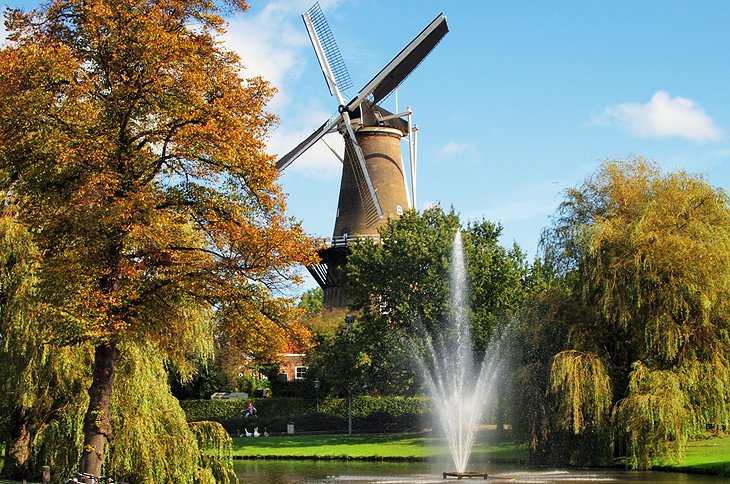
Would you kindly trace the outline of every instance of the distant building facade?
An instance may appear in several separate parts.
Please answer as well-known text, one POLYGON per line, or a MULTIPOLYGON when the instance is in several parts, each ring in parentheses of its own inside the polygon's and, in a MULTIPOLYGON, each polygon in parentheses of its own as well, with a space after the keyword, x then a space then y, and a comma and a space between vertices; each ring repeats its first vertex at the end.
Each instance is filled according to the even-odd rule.
POLYGON ((306 354, 302 353, 287 353, 281 355, 282 362, 279 367, 278 377, 280 381, 287 381, 304 380, 307 368, 305 361, 306 354))

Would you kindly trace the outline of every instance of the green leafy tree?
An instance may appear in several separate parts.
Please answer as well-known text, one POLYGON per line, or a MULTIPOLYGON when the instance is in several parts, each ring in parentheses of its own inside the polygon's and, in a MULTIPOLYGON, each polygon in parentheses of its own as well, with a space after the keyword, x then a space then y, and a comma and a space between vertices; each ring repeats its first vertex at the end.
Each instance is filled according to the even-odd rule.
MULTIPOLYGON (((0 50, 0 181, 5 203, 14 205, 17 222, 25 227, 39 253, 36 300, 49 314, 49 324, 58 345, 89 345, 93 361, 83 428, 81 471, 100 474, 109 438, 113 435, 113 388, 118 364, 135 345, 149 345, 168 366, 183 375, 191 375, 196 360, 212 355, 214 335, 252 355, 277 353, 291 334, 307 333, 297 322, 293 301, 274 298, 275 287, 294 277, 292 266, 314 260, 313 245, 296 223, 283 215, 285 207, 272 158, 263 152, 265 138, 275 119, 263 110, 273 91, 263 79, 241 79, 239 59, 216 40, 225 26, 215 3, 195 0, 107 1, 52 0, 37 11, 8 10, 6 23, 11 42, 0 50)), ((229 4, 240 11, 248 6, 241 0, 229 4)), ((145 442, 150 446, 167 446, 163 439, 145 442)))
POLYGON ((459 217, 453 210, 446 214, 439 206, 425 210, 421 216, 416 211, 408 211, 401 217, 391 219, 380 231, 382 245, 366 241, 353 245, 348 260, 345 280, 347 293, 353 308, 362 311, 364 319, 381 328, 383 332, 399 327, 411 328, 417 321, 429 327, 441 323, 448 313, 449 273, 449 259, 452 241, 455 233, 460 227, 459 217))
POLYGON ((361 346, 362 340, 361 335, 362 327, 355 322, 348 325, 342 321, 337 331, 323 335, 316 349, 307 358, 308 367, 307 379, 320 378, 323 383, 322 391, 340 396, 360 395, 372 380, 369 373, 370 367, 370 356, 361 346))
POLYGON ((10 478, 23 479, 40 472, 39 461, 65 467, 79 457, 74 448, 44 445, 53 435, 70 443, 78 440, 83 405, 87 403, 82 393, 89 380, 88 366, 91 358, 90 347, 59 347, 53 344, 54 335, 51 316, 38 299, 37 268, 40 255, 32 243, 30 234, 12 215, 12 207, 5 207, 5 212, 0 219, 0 324, 0 390, 4 398, 0 399, 0 444, 4 449, 3 475, 10 478))
POLYGON ((415 334, 425 331, 433 335, 442 331, 448 323, 449 305, 450 258, 455 232, 462 229, 470 287, 470 309, 476 352, 483 352, 497 326, 519 307, 525 296, 527 267, 518 246, 508 251, 499 245, 500 227, 485 220, 471 223, 464 229, 458 216, 453 210, 445 212, 439 207, 433 207, 420 214, 411 210, 399 218, 390 220, 380 231, 382 244, 364 243, 355 244, 348 259, 346 275, 347 291, 354 309, 362 311, 361 323, 362 346, 370 357, 373 389, 385 393, 412 393, 418 390, 418 382, 413 372, 410 342, 415 334))
POLYGON ((306 310, 306 315, 310 315, 315 314, 322 310, 324 302, 324 291, 319 287, 304 292, 300 298, 299 307, 306 310))
POLYGON ((493 336, 496 329, 521 307, 529 288, 531 278, 524 254, 518 245, 514 244, 508 251, 498 243, 502 228, 483 219, 482 221, 468 224, 464 238, 464 248, 469 267, 469 285, 472 303, 472 323, 476 350, 483 352, 493 336))
POLYGON ((730 278, 730 208, 726 194, 701 179, 682 172, 663 174, 656 165, 639 158, 627 161, 609 161, 579 187, 569 191, 544 239, 545 261, 559 276, 553 286, 561 296, 543 300, 552 323, 535 326, 543 338, 552 338, 550 360, 542 350, 524 358, 522 370, 541 378, 536 372, 550 370, 544 389, 549 409, 522 412, 542 421, 531 430, 536 449, 560 448, 561 435, 571 434, 577 438, 596 435, 601 443, 589 458, 606 461, 611 455, 612 431, 620 444, 625 444, 634 465, 648 468, 655 457, 679 458, 686 438, 709 423, 728 423, 730 404, 730 383, 728 290, 730 278))

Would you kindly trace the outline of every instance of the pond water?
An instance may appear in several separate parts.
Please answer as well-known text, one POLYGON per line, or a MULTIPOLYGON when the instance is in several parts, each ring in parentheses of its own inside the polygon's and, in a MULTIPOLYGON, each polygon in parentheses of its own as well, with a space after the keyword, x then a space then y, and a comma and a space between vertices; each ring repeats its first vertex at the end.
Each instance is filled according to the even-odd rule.
MULTIPOLYGON (((265 483, 269 484, 380 483, 386 484, 468 482, 483 482, 483 479, 462 480, 452 479, 442 480, 441 471, 451 471, 445 468, 439 470, 433 463, 407 462, 316 461, 247 460, 235 462, 234 466, 236 473, 242 484, 265 483)), ((579 469, 562 470, 558 469, 531 469, 512 465, 496 464, 480 464, 468 470, 488 473, 490 482, 537 483, 575 483, 598 482, 667 484, 672 483, 703 484, 718 484, 722 482, 729 482, 727 478, 692 474, 611 470, 579 469)))

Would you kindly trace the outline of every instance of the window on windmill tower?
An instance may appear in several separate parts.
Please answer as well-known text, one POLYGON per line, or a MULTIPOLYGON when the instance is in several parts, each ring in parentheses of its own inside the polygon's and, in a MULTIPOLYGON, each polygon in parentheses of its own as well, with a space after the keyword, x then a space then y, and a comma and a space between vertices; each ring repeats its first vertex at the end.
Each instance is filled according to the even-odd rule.
POLYGON ((296 367, 295 368, 295 379, 300 380, 304 379, 305 377, 306 372, 307 368, 306 366, 298 366, 296 367))
POLYGON ((403 208, 399 203, 396 207, 396 211, 397 215, 402 216, 403 214, 403 208))

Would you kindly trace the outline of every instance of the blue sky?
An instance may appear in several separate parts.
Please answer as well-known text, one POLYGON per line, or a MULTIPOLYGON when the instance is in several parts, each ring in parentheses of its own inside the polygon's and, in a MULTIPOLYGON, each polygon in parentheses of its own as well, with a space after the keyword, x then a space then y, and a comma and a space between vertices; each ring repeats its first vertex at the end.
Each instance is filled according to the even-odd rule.
MULTIPOLYGON (((322 1, 320 2, 355 85, 349 94, 353 95, 440 11, 447 16, 451 32, 398 90, 399 107, 411 106, 419 128, 418 209, 434 203, 455 207, 464 220, 486 219, 503 224, 505 246, 516 242, 531 256, 535 255, 539 235, 562 198, 562 192, 594 172, 603 159, 639 155, 655 160, 668 170, 681 169, 705 175, 712 185, 730 187, 730 145, 727 131, 730 127, 730 67, 725 50, 730 46, 730 2, 556 1, 552 2, 492 1, 453 2, 437 1, 322 1)), ((272 151, 283 154, 335 112, 336 102, 329 95, 299 16, 311 2, 275 0, 253 4, 243 23, 233 22, 230 33, 249 40, 252 51, 262 40, 269 55, 260 61, 243 51, 244 63, 271 71, 270 77, 282 91, 271 107, 282 119, 270 143, 272 151)), ((289 195, 289 208, 313 234, 329 236, 333 229, 339 181, 339 163, 322 145, 286 170, 281 180, 289 195)), ((391 95, 384 107, 395 109, 395 98, 391 95)))
MULTIPOLYGON (((321 4, 355 86, 344 97, 351 97, 441 11, 447 16, 450 32, 398 91, 399 107, 411 106, 419 129, 418 209, 437 203, 446 208, 453 206, 464 220, 485 219, 503 224, 503 245, 517 243, 532 257, 536 252, 539 235, 562 198, 562 192, 594 172, 602 160, 640 155, 654 160, 667 170, 682 169, 705 176, 714 187, 730 188, 730 64, 728 60, 730 1, 535 1, 323 0, 321 4)), ((336 101, 329 95, 300 17, 313 1, 252 0, 250 11, 231 19, 226 44, 240 53, 248 75, 264 75, 280 90, 268 109, 280 116, 280 124, 269 141, 269 152, 283 155, 336 111, 336 101)), ((340 163, 321 142, 284 172, 280 181, 289 196, 289 210, 313 236, 330 236, 333 230, 338 191, 340 163)), ((395 95, 384 101, 385 108, 395 110, 395 95)), ((34 6, 34 2, 5 1, 11 5, 34 6)))

